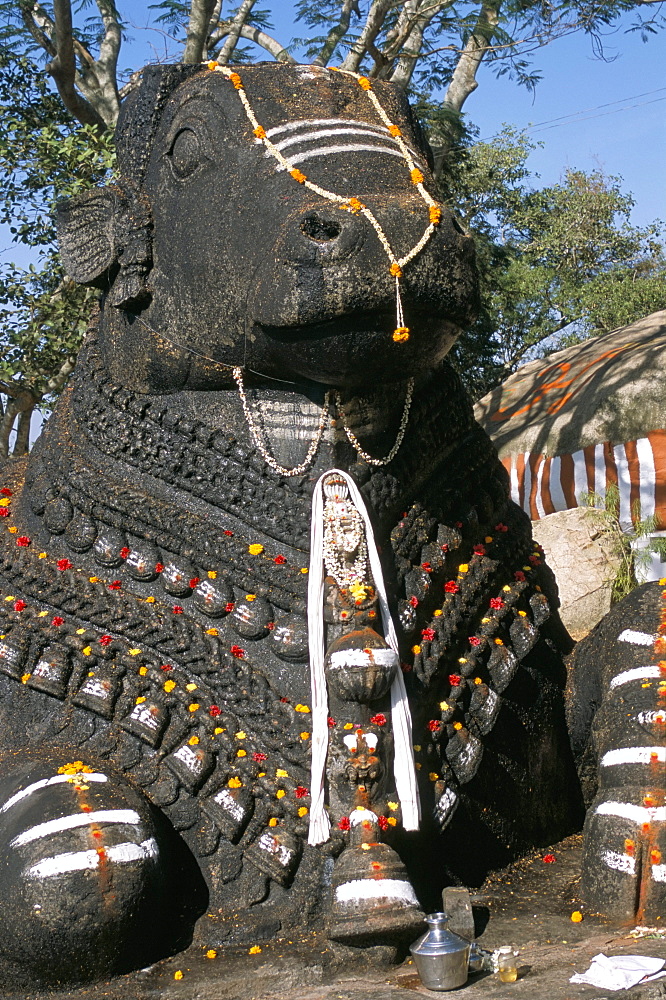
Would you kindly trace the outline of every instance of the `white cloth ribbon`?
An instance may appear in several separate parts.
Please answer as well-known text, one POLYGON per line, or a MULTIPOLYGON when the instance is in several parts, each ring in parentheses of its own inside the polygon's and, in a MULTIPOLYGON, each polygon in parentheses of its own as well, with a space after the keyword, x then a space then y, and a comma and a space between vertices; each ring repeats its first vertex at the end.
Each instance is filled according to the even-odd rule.
MULTIPOLYGON (((308 842, 314 846, 329 840, 330 823, 325 807, 325 773, 328 742, 328 699, 324 665, 325 652, 323 611, 324 581, 323 540, 324 533, 323 514, 324 507, 323 480, 332 475, 341 476, 348 485, 351 498, 364 519, 369 562, 379 603, 384 639, 399 656, 397 637, 389 610, 381 565, 372 527, 362 495, 351 476, 337 469, 330 469, 319 477, 314 489, 312 505, 310 561, 308 583, 308 628, 312 701, 311 805, 308 842)), ((391 712, 394 740, 394 774, 397 795, 401 803, 403 828, 409 831, 419 829, 420 808, 413 754, 411 718, 402 671, 398 669, 391 687, 391 712)))

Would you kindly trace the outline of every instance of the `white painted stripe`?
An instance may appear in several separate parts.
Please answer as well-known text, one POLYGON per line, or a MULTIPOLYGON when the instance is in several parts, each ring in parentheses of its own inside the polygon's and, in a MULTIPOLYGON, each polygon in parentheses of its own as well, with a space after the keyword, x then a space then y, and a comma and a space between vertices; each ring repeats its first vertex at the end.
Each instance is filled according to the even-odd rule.
POLYGON ((656 864, 651 866, 652 870, 652 874, 653 880, 657 882, 666 883, 666 865, 663 864, 657 865, 656 864))
POLYGON ((604 451, 604 447, 602 443, 595 444, 594 455, 594 492, 603 500, 606 494, 606 469, 604 451))
POLYGON ((639 806, 629 803, 624 803, 612 801, 608 801, 600 804, 594 811, 596 815, 602 815, 625 819, 638 824, 649 822, 663 822, 666 818, 666 807, 649 807, 639 806))
MULTIPOLYGON (((309 132, 299 135, 292 135, 274 144, 276 148, 282 151, 292 146, 308 142, 313 142, 323 138, 335 137, 341 135, 354 135, 363 137, 367 140, 375 137, 383 142, 387 141, 399 149, 398 143, 389 135, 380 129, 370 130, 365 130, 349 127, 342 127, 337 129, 323 129, 309 132)), ((265 155, 270 156, 272 155, 268 149, 265 155)))
POLYGON ((620 872, 634 876, 636 867, 635 858, 622 854, 608 850, 602 852, 601 858, 603 862, 608 867, 620 872))
POLYGON ((630 629, 626 629, 618 635, 617 641, 638 645, 649 646, 653 645, 657 637, 656 635, 630 629))
POLYGON ((0 807, 0 814, 4 813, 20 801, 37 791, 43 788, 62 783, 70 783, 74 784, 76 778, 80 778, 81 783, 96 782, 105 782, 109 779, 104 774, 98 773, 82 773, 79 775, 57 775, 33 783, 11 797, 0 807))
POLYGON ((127 809, 109 809, 71 815, 51 820, 33 827, 14 838, 9 845, 13 847, 18 847, 53 834, 88 825, 104 823, 139 825, 141 821, 140 817, 136 811, 127 809))
POLYGON ((637 722, 642 725, 651 725, 657 723, 662 724, 666 724, 666 711, 662 709, 657 711, 651 710, 640 712, 636 717, 637 722))
POLYGON ((368 653, 361 649, 340 650, 332 653, 329 659, 329 666, 334 669, 350 666, 361 666, 365 667, 375 664, 382 666, 396 666, 400 660, 392 648, 377 648, 368 653))
POLYGON ((626 453, 626 449, 622 443, 613 447, 614 456, 617 470, 618 485, 620 501, 618 519, 620 524, 623 529, 629 528, 632 524, 631 515, 631 483, 627 458, 626 453))
POLYGON ((656 474, 654 457, 650 441, 646 438, 639 438, 636 442, 637 453, 639 464, 639 483, 640 515, 642 520, 655 515, 655 502, 656 474))
POLYGON ((574 466, 574 496, 577 506, 581 506, 581 494, 587 494, 589 490, 585 460, 585 455, 583 450, 577 450, 572 455, 574 466))
POLYGON ((561 458, 558 456, 553 458, 551 462, 550 483, 550 491, 551 501, 556 511, 566 510, 568 506, 562 487, 561 478, 561 458))
POLYGON ((646 665, 646 666, 634 668, 620 673, 610 680, 610 690, 635 680, 645 680, 662 677, 660 669, 657 665, 646 665))
POLYGON ((363 822, 366 821, 374 823, 378 818, 374 812, 363 808, 359 808, 352 810, 349 817, 351 826, 359 825, 363 822))
POLYGON ((532 472, 530 462, 530 453, 524 453, 524 468, 523 485, 524 489, 523 500, 523 508, 527 514, 531 517, 531 508, 530 501, 532 472))
POLYGON ((517 456, 513 455, 511 457, 510 482, 511 494, 511 498, 518 506, 520 503, 520 495, 519 490, 520 486, 516 463, 517 456))
MULTIPOLYGON (((92 870, 100 866, 100 857, 96 849, 87 851, 66 853, 45 859, 27 869, 24 874, 25 878, 38 879, 55 876, 75 871, 86 870, 92 870)), ((114 863, 125 863, 158 857, 158 845, 153 837, 139 844, 128 842, 108 847, 104 849, 105 860, 114 863)))
MULTIPOLYGON (((283 133, 297 130, 323 126, 335 127, 336 126, 354 126, 361 129, 366 129, 372 131, 376 131, 382 128, 376 124, 353 119, 311 119, 309 120, 297 120, 289 122, 279 126, 272 127, 266 131, 266 135, 270 138, 283 133)), ((383 131, 387 138, 390 134, 387 129, 383 131)))
MULTIPOLYGON (((293 154, 289 156, 289 161, 292 166, 296 166, 304 162, 313 158, 334 154, 349 152, 369 152, 386 154, 401 158, 403 154, 399 149, 381 146, 358 143, 352 144, 334 145, 293 154)), ((279 163, 275 172, 282 172, 288 168, 279 163)))
POLYGON ((624 764, 649 764, 656 761, 663 764, 666 760, 666 747, 636 747, 620 748, 606 752, 601 760, 601 766, 612 766, 624 764))
POLYGON ((336 888, 335 895, 337 902, 346 903, 353 903, 365 900, 387 899, 407 905, 419 906, 412 885, 408 881, 393 879, 357 879, 340 885, 336 888))
POLYGON ((542 496, 542 489, 543 477, 546 461, 546 457, 542 455, 537 471, 537 485, 535 499, 538 519, 542 519, 546 516, 542 496))

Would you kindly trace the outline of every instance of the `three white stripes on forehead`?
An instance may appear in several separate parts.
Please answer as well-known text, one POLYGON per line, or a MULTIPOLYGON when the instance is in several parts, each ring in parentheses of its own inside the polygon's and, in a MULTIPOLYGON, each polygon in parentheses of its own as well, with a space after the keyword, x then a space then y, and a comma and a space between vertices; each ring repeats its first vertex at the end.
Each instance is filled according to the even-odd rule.
MULTIPOLYGON (((398 143, 384 127, 350 119, 314 119, 290 122, 267 130, 265 135, 273 141, 276 148, 281 152, 294 146, 342 136, 358 136, 367 140, 372 139, 374 143, 354 141, 341 144, 324 142, 313 148, 300 151, 290 151, 289 160, 292 165, 297 165, 313 158, 331 154, 347 152, 362 152, 383 153, 405 159, 398 143), (302 134, 289 135, 275 142, 275 137, 283 134, 302 130, 302 134)), ((418 160, 424 158, 410 148, 411 155, 418 160)), ((278 164, 275 169, 279 172, 286 169, 282 164, 278 164)), ((271 153, 267 150, 264 156, 271 157, 271 153)), ((262 144, 261 139, 256 139, 255 144, 262 144)))

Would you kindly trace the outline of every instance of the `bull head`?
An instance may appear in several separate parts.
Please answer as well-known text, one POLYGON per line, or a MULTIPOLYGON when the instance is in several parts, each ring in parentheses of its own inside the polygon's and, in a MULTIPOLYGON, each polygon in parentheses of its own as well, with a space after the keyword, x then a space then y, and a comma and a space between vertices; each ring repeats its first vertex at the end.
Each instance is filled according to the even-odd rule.
MULTIPOLYGON (((102 336, 109 366, 116 377, 140 391, 223 388, 229 384, 229 366, 240 365, 273 378, 359 388, 428 369, 445 355, 473 314, 476 298, 472 242, 446 209, 434 236, 404 271, 405 320, 412 332, 408 343, 397 345, 390 339, 395 322, 395 291, 385 251, 367 218, 346 212, 298 184, 256 139, 236 91, 226 77, 202 67, 147 67, 139 88, 125 101, 117 131, 120 180, 106 189, 89 192, 60 207, 59 226, 62 255, 69 273, 77 280, 103 288, 107 294, 102 336)), ((325 188, 369 205, 399 257, 418 242, 428 223, 428 210, 412 184, 405 160, 362 89, 348 76, 319 68, 264 64, 242 68, 246 91, 257 117, 287 158, 325 188)), ((426 150, 403 93, 389 84, 373 86, 390 119, 398 125, 414 158, 432 188, 426 150)))

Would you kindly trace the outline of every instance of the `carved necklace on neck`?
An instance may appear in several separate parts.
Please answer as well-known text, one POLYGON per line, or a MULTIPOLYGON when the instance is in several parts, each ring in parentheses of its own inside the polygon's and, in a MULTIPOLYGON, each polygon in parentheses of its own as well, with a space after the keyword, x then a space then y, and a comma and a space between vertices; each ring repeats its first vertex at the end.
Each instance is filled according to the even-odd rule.
POLYGON ((416 164, 398 126, 393 123, 386 113, 372 89, 371 81, 366 77, 336 68, 331 68, 353 78, 367 95, 381 121, 398 146, 410 173, 410 179, 428 208, 429 223, 418 242, 402 257, 397 257, 377 217, 361 200, 353 196, 343 196, 322 187, 312 181, 290 161, 270 139, 265 128, 260 124, 249 101, 241 76, 227 66, 211 61, 204 64, 212 71, 222 73, 235 87, 255 136, 290 175, 296 181, 323 198, 338 205, 340 209, 355 214, 362 214, 372 226, 389 260, 389 272, 395 280, 396 308, 396 326, 393 332, 393 340, 399 344, 409 339, 410 331, 404 323, 404 319, 400 283, 404 267, 419 254, 426 245, 441 220, 442 210, 423 185, 424 175, 416 164))

